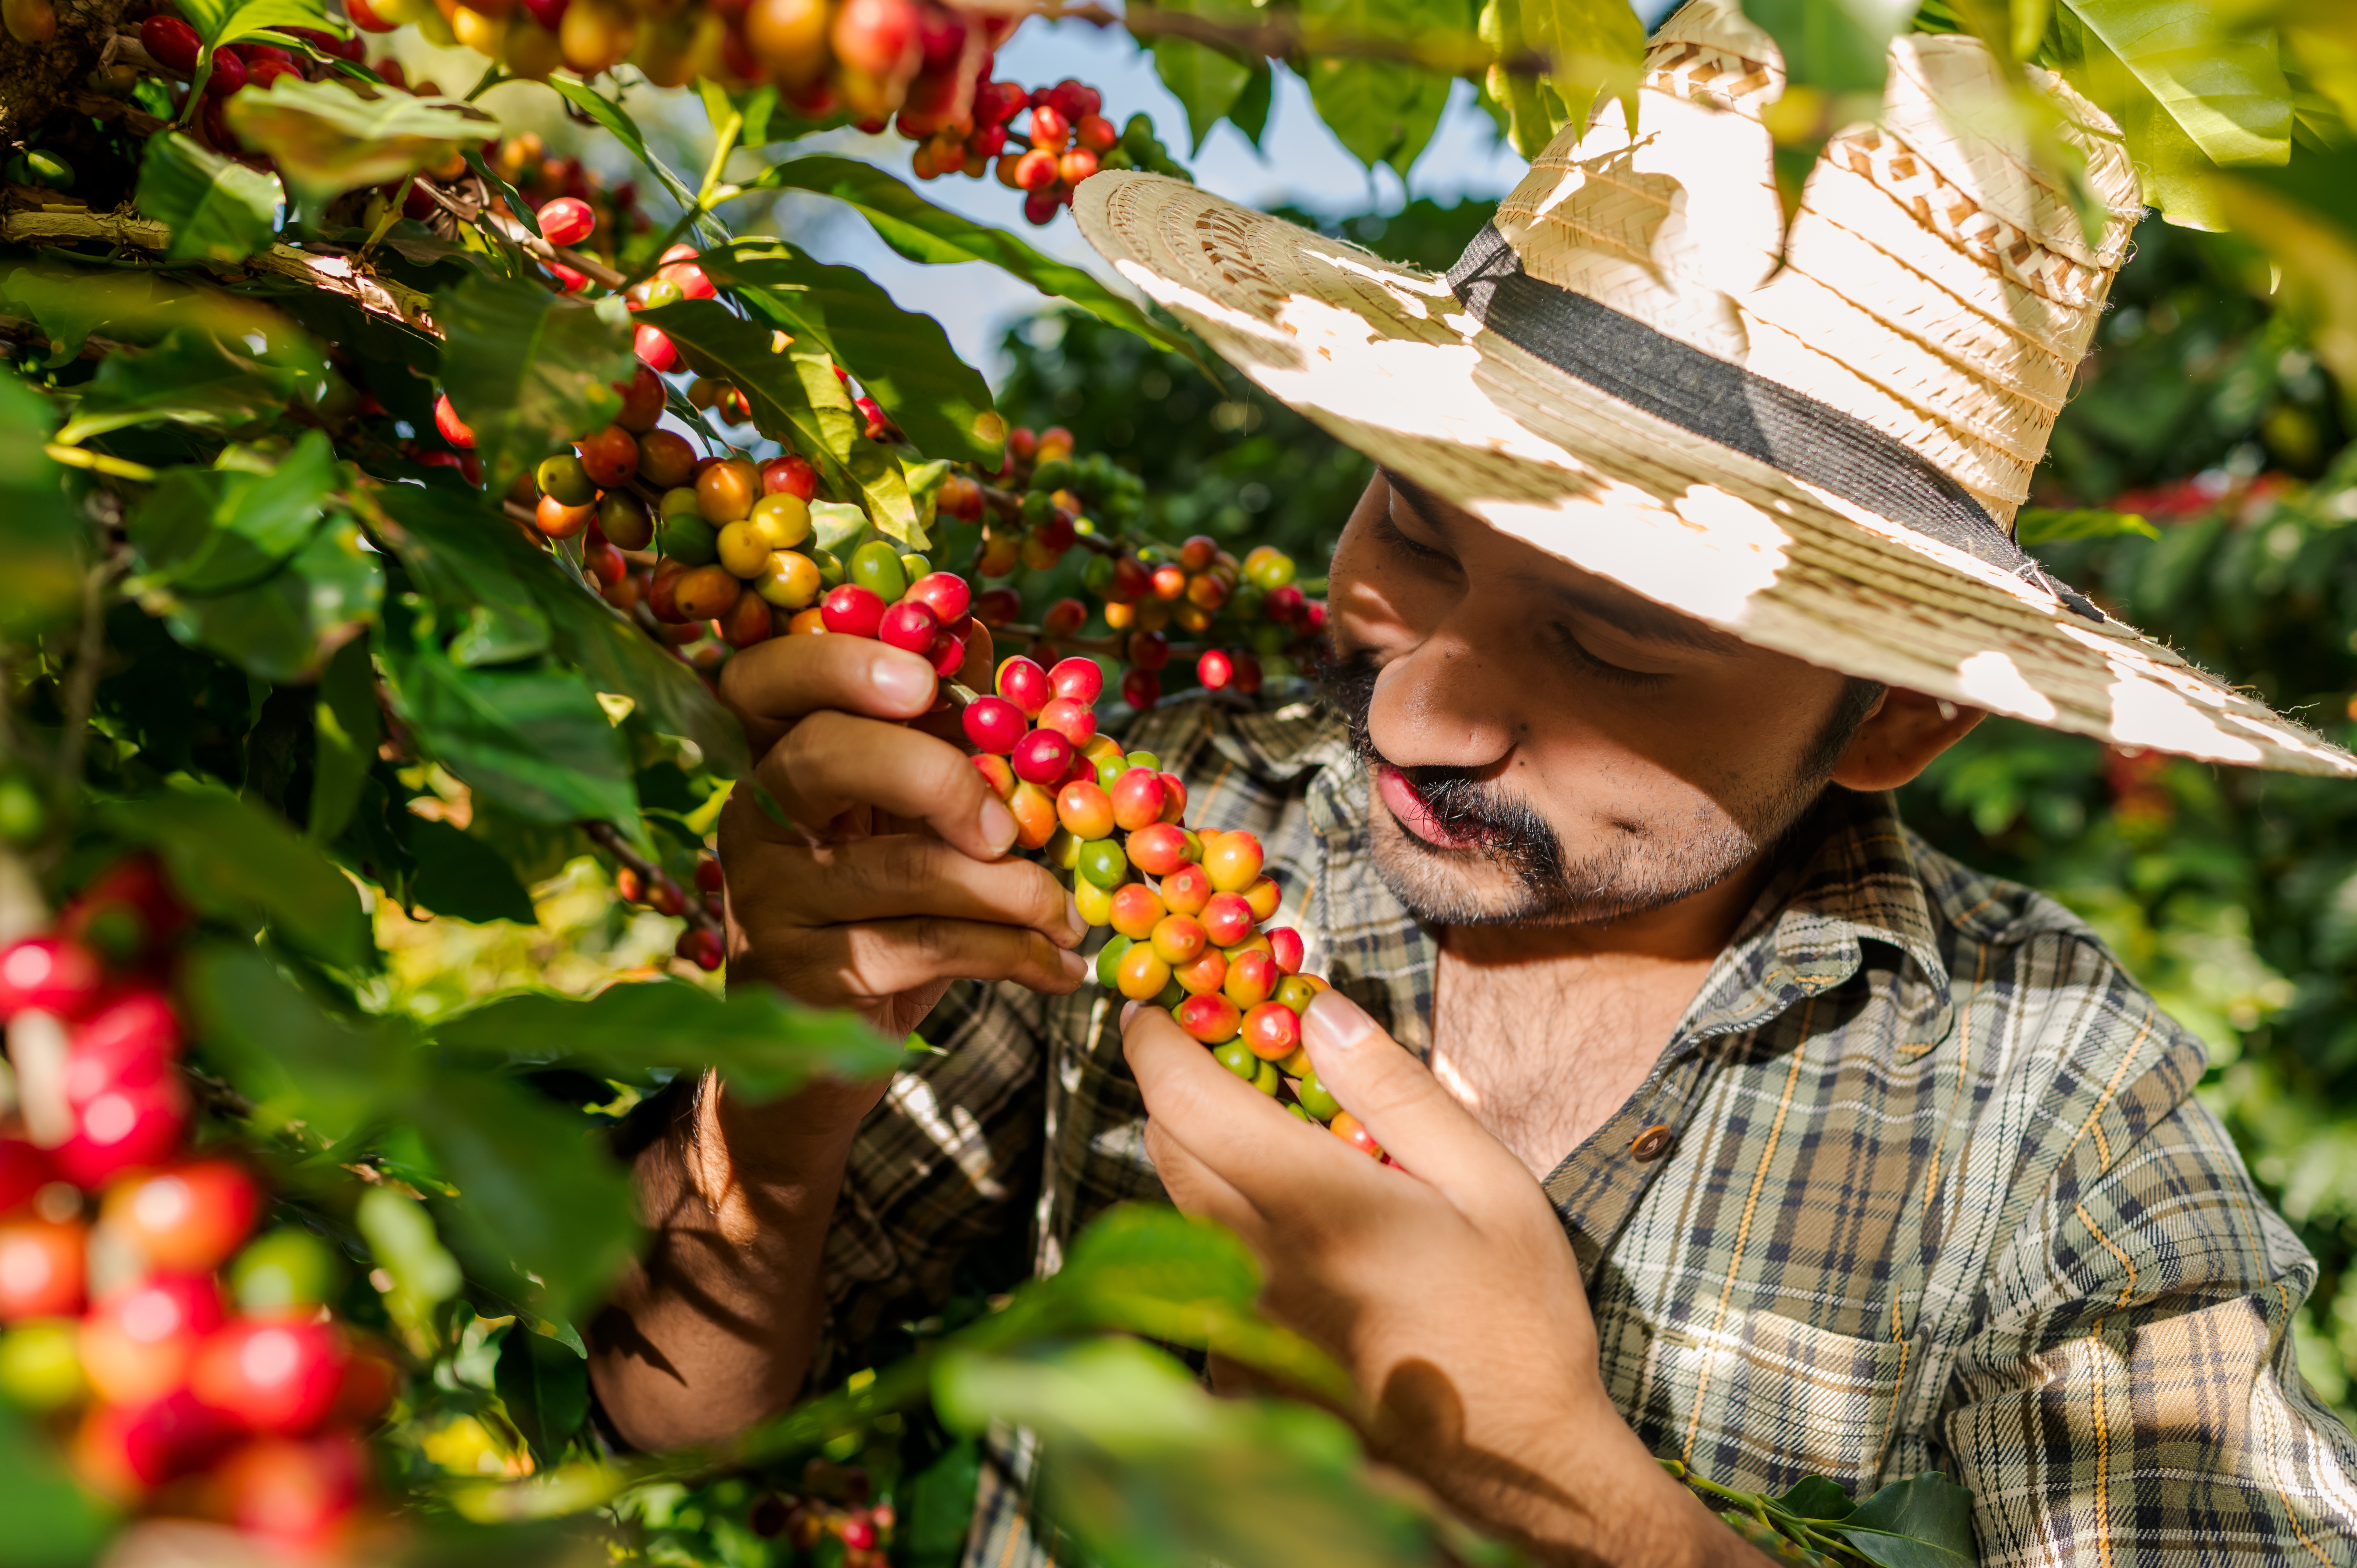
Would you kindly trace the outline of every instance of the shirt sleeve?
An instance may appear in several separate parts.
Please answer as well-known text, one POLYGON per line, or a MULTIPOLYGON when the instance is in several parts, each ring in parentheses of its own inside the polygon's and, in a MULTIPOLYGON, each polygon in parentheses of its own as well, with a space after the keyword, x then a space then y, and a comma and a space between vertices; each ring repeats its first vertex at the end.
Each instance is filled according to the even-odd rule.
POLYGON ((1042 1067, 1046 1022, 1040 998, 1018 986, 957 983, 917 1031, 932 1048, 899 1072, 856 1136, 825 1249, 825 1283, 830 1316, 810 1374, 810 1389, 821 1391, 867 1363, 863 1348, 877 1334, 931 1315, 947 1301, 962 1265, 979 1245, 1023 1236, 1038 1185, 1045 1099, 1042 1067))
POLYGON ((2158 1568, 2161 1563, 2348 1563, 2357 1559, 2357 1442, 2310 1392, 2295 1364, 2291 1324, 2317 1275, 2314 1262, 2255 1187, 2222 1126, 2186 1091, 2200 1073, 2199 1047, 2189 1040, 2089 1117, 2066 1152, 2043 1200, 2002 1251, 1987 1280, 1979 1324, 1956 1359, 1940 1429, 1961 1483, 1973 1488, 1983 1568, 2050 1563, 2158 1568))

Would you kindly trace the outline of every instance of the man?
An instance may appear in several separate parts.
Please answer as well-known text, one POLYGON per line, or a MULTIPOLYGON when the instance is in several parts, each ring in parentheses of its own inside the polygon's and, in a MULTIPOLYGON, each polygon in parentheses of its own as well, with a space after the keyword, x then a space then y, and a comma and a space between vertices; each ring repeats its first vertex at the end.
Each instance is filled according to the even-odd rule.
MULTIPOLYGON (((1005 857, 1015 826, 954 746, 910 725, 935 692, 922 660, 852 639, 784 639, 741 655, 725 679, 792 831, 738 801, 724 820, 736 978, 858 1011, 889 1037, 917 1027, 943 1052, 885 1084, 830 1085, 758 1107, 713 1084, 640 1163, 658 1247, 597 1332, 592 1373, 615 1428, 651 1446, 723 1434, 853 1367, 864 1337, 926 1312, 974 1251, 1027 1237, 1041 1269, 1108 1203, 1161 1196, 1234 1227, 1268 1266, 1267 1305, 1357 1376, 1369 1442, 1474 1520, 1553 1562, 1687 1563, 1751 1554, 1653 1459, 1749 1489, 1820 1473, 1856 1491, 1931 1466, 1971 1487, 1985 1563, 2349 1560, 2357 1547, 2357 1447, 2298 1380, 2289 1326, 2314 1271, 2192 1095, 2203 1056, 2064 910, 1947 861, 1903 832, 1889 798, 1991 708, 2140 746, 2347 776, 2357 761, 2178 661, 2037 570, 2006 532, 2125 247, 2136 188, 2115 134, 2083 102, 2056 94, 2113 221, 2093 245, 2014 148, 1959 131, 2001 83, 1967 39, 1900 39, 1881 123, 1835 138, 1785 244, 1759 111, 1781 87, 1771 45, 1726 9, 1693 5, 1654 38, 1634 138, 1614 107, 1550 150, 1447 280, 1394 268, 1166 180, 1103 176, 1081 188, 1082 228, 1125 274, 1246 371, 1380 462, 1331 564, 1331 705, 1170 706, 1132 732, 1191 782, 1193 821, 1258 832, 1329 993, 1304 1020, 1318 1077, 1400 1162, 1380 1167, 1247 1089, 1162 1017, 1084 986, 1078 910, 1045 869, 1005 857)), ((1020 1562, 1028 1527, 997 1490, 967 1560, 1020 1562)))

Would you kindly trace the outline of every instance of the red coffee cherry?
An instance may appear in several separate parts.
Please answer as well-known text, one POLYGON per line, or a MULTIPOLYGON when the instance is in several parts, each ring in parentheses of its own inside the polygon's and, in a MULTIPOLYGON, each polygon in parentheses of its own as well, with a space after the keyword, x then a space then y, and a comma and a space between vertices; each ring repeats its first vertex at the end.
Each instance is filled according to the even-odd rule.
POLYGON ((879 622, 877 637, 888 645, 911 652, 927 653, 942 629, 940 620, 931 609, 922 603, 905 601, 885 608, 879 622))
POLYGON ((630 432, 617 424, 609 424, 576 444, 581 460, 592 481, 603 489, 622 488, 635 472, 639 462, 639 446, 630 432))
POLYGON ((1012 752, 1028 729, 1028 722, 1016 704, 1001 697, 983 697, 969 704, 963 713, 962 725, 969 741, 984 753, 1004 756, 1012 752))
POLYGON ((167 70, 186 78, 193 75, 202 46, 201 38, 190 25, 178 17, 159 15, 148 17, 140 25, 140 40, 148 54, 167 70))
POLYGON ((1218 1045, 1235 1037, 1241 1025, 1241 1015, 1234 1004, 1220 993, 1215 992, 1189 996, 1178 1006, 1173 1015, 1183 1030, 1195 1039, 1207 1045, 1218 1045))
POLYGON ((368 1459, 358 1440, 346 1433, 328 1433, 305 1439, 259 1438, 243 1445, 219 1465, 214 1474, 231 1520, 242 1532, 272 1542, 299 1559, 319 1559, 336 1546, 357 1507, 368 1459))
POLYGON ((887 607, 881 597, 871 590, 851 584, 844 584, 830 591, 820 603, 825 628, 830 632, 869 638, 877 636, 887 607))
POLYGON ((204 1158, 171 1165, 119 1185, 109 1191, 102 1209, 102 1222, 112 1235, 131 1242, 152 1268, 195 1273, 217 1268, 236 1251, 259 1215, 262 1195, 256 1182, 242 1167, 229 1160, 204 1158))
POLYGON ((596 214, 585 200, 572 197, 560 197, 540 206, 536 214, 543 237, 554 245, 571 248, 590 237, 596 227, 596 214))
POLYGON ((789 454, 764 464, 759 473, 763 494, 790 493, 807 502, 814 496, 818 478, 817 471, 809 460, 798 455, 789 454))
POLYGON ((1158 703, 1160 693, 1158 681, 1153 673, 1142 668, 1131 668, 1125 676, 1122 684, 1122 699, 1133 709, 1141 713, 1150 709, 1158 703))
POLYGON ((1053 698, 1053 688, 1047 672, 1036 662, 1018 654, 1002 661, 996 674, 996 693, 1013 703, 1028 718, 1036 718, 1053 698))
POLYGON ((1092 659, 1075 656, 1058 660, 1049 672, 1050 685, 1056 697, 1070 700, 1085 705, 1096 703, 1102 694, 1104 682, 1101 667, 1092 659))
POLYGON ((28 1216, 0 1221, 0 1326, 35 1318, 71 1316, 81 1313, 84 1298, 86 1228, 78 1220, 54 1222, 28 1216))
POLYGON ((1096 722, 1093 711, 1088 704, 1060 696, 1046 703, 1036 717, 1039 726, 1060 733, 1077 748, 1087 746, 1096 736, 1096 722))
POLYGON ((1222 892, 1214 895, 1206 904, 1201 918, 1212 944, 1222 948, 1233 947, 1251 934, 1256 923, 1251 908, 1240 894, 1222 892))
POLYGON ((112 1404, 133 1405, 161 1398, 181 1387, 203 1339, 221 1325, 223 1315, 219 1287, 209 1273, 160 1273, 116 1289, 92 1304, 80 1330, 80 1352, 85 1373, 96 1393, 112 1404))
POLYGON ((104 985, 103 971, 96 954, 80 943, 51 936, 34 936, 19 940, 0 952, 0 1023, 12 1019, 21 1011, 36 1010, 61 1017, 74 1017, 96 1002, 104 985))
POLYGON ((1065 736, 1052 730, 1036 729, 1025 736, 1017 745, 1009 758, 1011 767, 1019 779, 1046 788, 1059 787, 1071 770, 1075 749, 1065 736))
POLYGON ((651 325, 641 324, 634 328, 633 349, 638 359, 645 365, 657 371, 667 371, 674 368, 678 360, 675 345, 661 329, 651 325))
POLYGON ((1254 1055, 1266 1061, 1282 1061, 1301 1045, 1299 1015, 1279 1001, 1264 1001, 1246 1013, 1242 1023, 1243 1039, 1254 1055))
POLYGON ((233 1321, 210 1336, 199 1348, 190 1368, 189 1388, 202 1402, 220 1411, 245 1431, 274 1436, 297 1436, 317 1428, 333 1410, 343 1385, 346 1351, 334 1326, 323 1322, 248 1317, 233 1321))
POLYGON ((1186 833, 1174 823, 1158 822, 1129 832, 1124 845, 1130 863, 1148 875, 1168 879, 1188 865, 1186 833))
POLYGON ((1200 683, 1208 690, 1217 691, 1229 687, 1234 677, 1234 663, 1228 653, 1215 649, 1205 651, 1198 660, 1197 673, 1200 683))
POLYGON ((1298 974, 1305 957, 1304 943, 1297 931, 1291 928, 1278 928, 1265 933, 1270 940, 1270 954, 1279 969, 1286 975, 1298 974))
POLYGON ((907 601, 926 605, 931 609, 944 628, 953 627, 968 615, 973 600, 971 589, 963 577, 949 572, 933 572, 919 578, 908 588, 907 601))
POLYGON ((725 961, 725 951, 719 938, 708 929, 698 926, 684 930, 675 945, 675 954, 707 972, 718 972, 725 961))
POLYGON ((451 446, 462 449, 472 449, 476 445, 476 435, 458 416, 447 394, 439 394, 436 399, 434 409, 434 421, 436 430, 451 446))
POLYGON ((664 410, 666 394, 664 384, 652 368, 642 362, 636 367, 629 383, 615 383, 616 390, 623 393, 623 406, 614 421, 624 431, 642 434, 655 429, 664 410))

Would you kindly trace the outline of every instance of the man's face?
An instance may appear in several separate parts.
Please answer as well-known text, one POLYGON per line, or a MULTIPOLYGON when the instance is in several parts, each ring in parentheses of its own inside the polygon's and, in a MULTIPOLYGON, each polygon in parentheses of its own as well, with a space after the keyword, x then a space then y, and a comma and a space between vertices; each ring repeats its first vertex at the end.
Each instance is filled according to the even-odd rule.
POLYGON ((1354 511, 1334 555, 1329 596, 1339 660, 1328 681, 1371 773, 1374 861, 1388 886, 1417 917, 1437 924, 1580 924, 1629 917, 1672 905, 1750 866, 1814 801, 1874 693, 1795 659, 1753 648, 1572 566, 1379 474, 1354 511))

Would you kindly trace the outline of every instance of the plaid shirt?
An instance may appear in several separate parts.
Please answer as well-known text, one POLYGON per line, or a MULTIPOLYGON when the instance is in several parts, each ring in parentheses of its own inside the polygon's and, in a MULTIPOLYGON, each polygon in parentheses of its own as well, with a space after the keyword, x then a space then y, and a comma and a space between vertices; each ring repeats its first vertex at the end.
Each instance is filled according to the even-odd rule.
MULTIPOLYGON (((2357 1561, 2357 1444, 2308 1391, 2294 1363, 2291 1326, 2316 1265, 2254 1187, 2223 1130, 2192 1096, 2205 1056, 2077 919, 2041 895, 1965 870, 1902 830, 1890 800, 1835 790, 1713 967, 1645 1083, 1544 1181, 1583 1267, 1614 1402, 1651 1447, 1725 1485, 1774 1491, 1818 1473, 1856 1492, 1931 1467, 1972 1488, 1985 1565, 2357 1561)), ((1073 1232, 1111 1203, 1164 1197, 1141 1142, 1142 1101, 1122 1058, 1114 998, 1094 984, 1054 1000, 1011 986, 954 988, 923 1030, 945 1052, 902 1074, 858 1140, 828 1251, 833 1372, 846 1370, 862 1337, 936 1307, 966 1251, 1028 1226, 1039 1271, 1053 1271, 1073 1232)), ((1193 819, 1260 834, 1308 961, 1415 1050, 1429 1042, 1436 944, 1381 883, 1370 860, 1365 779, 1332 715, 1299 701, 1254 713, 1197 702, 1146 714, 1129 738, 1189 780, 1193 819)), ((1039 1561, 1013 1482, 988 1477, 966 1562, 995 1568, 1039 1561)))

